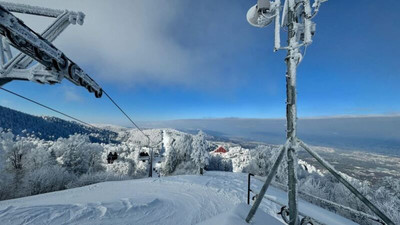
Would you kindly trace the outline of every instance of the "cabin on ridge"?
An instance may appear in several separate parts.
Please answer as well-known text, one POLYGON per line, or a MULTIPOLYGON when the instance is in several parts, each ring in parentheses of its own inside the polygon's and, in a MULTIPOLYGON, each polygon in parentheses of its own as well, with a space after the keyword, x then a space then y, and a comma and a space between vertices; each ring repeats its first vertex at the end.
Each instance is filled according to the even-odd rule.
POLYGON ((215 150, 212 152, 217 153, 221 153, 221 154, 229 152, 223 147, 221 146, 219 147, 215 150))

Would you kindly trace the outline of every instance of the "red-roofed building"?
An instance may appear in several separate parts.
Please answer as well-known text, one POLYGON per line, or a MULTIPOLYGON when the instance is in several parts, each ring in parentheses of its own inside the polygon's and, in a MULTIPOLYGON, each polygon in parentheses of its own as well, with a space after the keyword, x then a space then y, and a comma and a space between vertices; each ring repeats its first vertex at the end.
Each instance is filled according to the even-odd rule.
POLYGON ((215 150, 214 149, 214 153, 224 153, 228 152, 226 149, 221 146, 215 150))

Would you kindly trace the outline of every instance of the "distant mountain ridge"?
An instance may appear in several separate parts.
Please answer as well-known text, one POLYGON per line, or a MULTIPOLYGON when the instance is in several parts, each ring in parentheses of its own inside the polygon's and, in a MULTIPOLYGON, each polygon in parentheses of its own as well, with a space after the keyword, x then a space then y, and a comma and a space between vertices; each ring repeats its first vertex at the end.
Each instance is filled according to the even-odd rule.
POLYGON ((25 113, 5 107, 0 106, 0 126, 4 131, 9 129, 16 135, 24 136, 27 134, 33 133, 38 138, 48 140, 55 140, 61 137, 64 138, 76 133, 89 135, 91 141, 102 143, 114 142, 117 135, 115 132, 103 129, 98 129, 70 121, 67 121, 56 117, 44 116, 36 116, 25 113))
MULTIPOLYGON (((400 116, 354 116, 352 117, 310 118, 305 119, 299 118, 298 123, 298 134, 300 138, 309 144, 348 150, 366 151, 369 152, 400 156, 400 116)), ((280 144, 284 143, 286 136, 285 132, 286 128, 286 123, 285 119, 271 119, 231 118, 216 118, 214 119, 193 119, 161 121, 144 122, 140 125, 153 128, 162 127, 167 127, 187 132, 190 130, 202 130, 219 138, 233 141, 244 142, 262 142, 270 144, 280 144)))
MULTIPOLYGON (((300 137, 309 144, 343 149, 364 151, 399 156, 400 154, 400 116, 375 116, 370 117, 329 118, 307 119, 299 119, 298 126, 298 132, 300 137)), ((243 144, 247 144, 251 142, 261 142, 271 144, 283 144, 285 137, 285 119, 250 119, 226 118, 224 119, 199 119, 177 120, 150 122, 143 122, 139 124, 143 127, 150 128, 159 128, 163 127, 176 129, 188 133, 195 134, 201 129, 209 135, 208 139, 215 141, 233 142, 243 144)), ((14 134, 20 135, 24 135, 24 129, 28 133, 34 133, 37 137, 47 140, 55 140, 60 137, 67 137, 72 134, 77 133, 90 135, 91 141, 103 143, 114 142, 119 142, 117 133, 127 128, 110 125, 94 125, 100 129, 97 129, 74 122, 64 120, 56 117, 40 116, 35 116, 14 110, 6 107, 0 106, 0 127, 4 129, 11 129, 14 134)))

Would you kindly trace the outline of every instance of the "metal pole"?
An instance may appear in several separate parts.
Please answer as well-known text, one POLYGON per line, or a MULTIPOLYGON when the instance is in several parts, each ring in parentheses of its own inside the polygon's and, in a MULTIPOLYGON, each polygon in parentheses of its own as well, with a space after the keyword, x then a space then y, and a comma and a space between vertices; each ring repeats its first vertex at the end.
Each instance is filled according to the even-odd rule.
POLYGON ((3 36, 1 36, 0 39, 0 61, 2 69, 6 62, 4 51, 3 42, 3 36))
POLYGON ((248 175, 248 188, 247 203, 249 206, 250 202, 250 197, 251 187, 250 189, 251 185, 250 184, 251 180, 251 176, 254 176, 254 174, 250 173, 248 175))
POLYGON ((285 145, 281 147, 280 152, 277 159, 274 164, 270 172, 269 173, 267 178, 263 186, 260 191, 258 196, 247 216, 246 218, 246 222, 249 223, 256 212, 268 188, 272 180, 273 179, 286 151, 287 147, 287 144, 285 144, 285 145))
POLYGON ((288 163, 288 191, 290 225, 294 225, 298 224, 297 185, 297 178, 295 170, 297 163, 297 158, 293 146, 295 145, 296 135, 297 108, 296 103, 296 72, 298 52, 297 41, 296 36, 294 10, 294 2, 292 2, 289 7, 288 18, 289 25, 288 26, 288 43, 289 49, 286 59, 287 68, 286 81, 287 97, 286 106, 287 128, 287 142, 282 149, 259 194, 246 219, 246 222, 249 223, 258 208, 265 193, 270 183, 275 175, 277 169, 283 158, 285 152, 287 151, 288 163))
POLYGON ((153 177, 152 176, 153 167, 152 169, 153 163, 153 151, 151 147, 150 148, 150 158, 149 163, 150 161, 149 173, 149 177, 153 177))
POLYGON ((289 204, 288 202, 289 210, 289 225, 297 225, 299 221, 298 216, 298 209, 297 194, 298 196, 297 189, 297 175, 296 177, 297 159, 295 149, 291 147, 292 148, 289 148, 287 152, 288 164, 288 194, 289 204))
POLYGON ((328 163, 309 147, 303 142, 299 140, 301 148, 302 147, 303 148, 311 155, 325 168, 343 184, 357 197, 377 215, 387 224, 390 225, 394 225, 394 222, 393 222, 382 212, 365 197, 355 188, 345 179, 328 163))
POLYGON ((287 56, 285 60, 287 65, 286 85, 287 93, 286 111, 287 125, 287 139, 290 140, 290 146, 287 152, 288 166, 288 185, 289 225, 298 225, 298 214, 297 191, 297 178, 296 171, 297 159, 295 146, 296 134, 297 110, 296 101, 297 97, 296 92, 296 72, 298 60, 298 46, 295 23, 294 1, 290 1, 288 9, 288 47, 289 47, 287 56))
POLYGON ((3 37, 2 41, 4 46, 4 50, 2 51, 5 51, 7 59, 7 61, 9 61, 13 58, 12 55, 11 49, 9 44, 3 37))

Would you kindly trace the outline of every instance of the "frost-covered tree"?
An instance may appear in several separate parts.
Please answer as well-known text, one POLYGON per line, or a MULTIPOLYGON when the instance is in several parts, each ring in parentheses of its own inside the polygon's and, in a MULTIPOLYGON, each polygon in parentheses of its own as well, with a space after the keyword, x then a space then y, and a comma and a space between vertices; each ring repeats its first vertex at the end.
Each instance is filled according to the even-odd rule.
POLYGON ((68 184, 75 179, 75 176, 67 171, 66 169, 61 167, 57 165, 47 165, 42 167, 41 167, 31 171, 27 172, 22 181, 26 195, 32 195, 49 192, 61 190, 65 189, 68 184))
POLYGON ((10 148, 5 149, 5 155, 6 162, 5 166, 6 170, 14 174, 14 185, 16 192, 21 192, 20 187, 21 189, 21 181, 24 175, 25 170, 25 166, 28 161, 27 160, 27 155, 32 149, 36 147, 30 138, 16 136, 16 141, 12 147, 10 148))
POLYGON ((1 127, 0 130, 0 160, 1 158, 0 165, 0 169, 3 169, 5 164, 6 164, 6 158, 5 154, 13 147, 14 143, 14 135, 10 132, 12 131, 4 131, 1 127))
POLYGON ((137 169, 138 171, 137 165, 139 161, 138 155, 140 151, 136 144, 131 142, 124 142, 120 144, 103 144, 102 162, 104 162, 104 166, 107 172, 111 173, 117 176, 128 176, 133 177, 137 175, 137 169), (112 164, 107 164, 107 157, 110 152, 116 152, 118 155, 118 159, 112 164))
POLYGON ((14 136, 10 131, 4 131, 1 127, 0 129, 0 200, 7 199, 11 197, 10 192, 13 188, 12 186, 13 180, 12 176, 8 173, 5 170, 4 166, 6 162, 5 153, 8 149, 12 148, 14 144, 13 140, 14 136))
MULTIPOLYGON (((23 196, 25 195, 25 191, 22 184, 25 173, 31 171, 35 168, 32 165, 36 163, 36 162, 32 164, 31 155, 38 147, 40 140, 29 134, 24 137, 19 136, 15 136, 9 131, 6 132, 0 132, 0 156, 2 163, 1 169, 3 185, 11 187, 13 191, 9 191, 9 193, 3 193, 1 198, 9 198, 23 196), (10 179, 11 176, 14 179, 10 179)), ((38 159, 41 161, 44 159, 38 159)))
POLYGON ((28 139, 24 137, 22 138, 18 136, 16 141, 12 146, 11 148, 6 148, 5 151, 6 165, 7 169, 11 170, 12 171, 18 171, 22 170, 23 166, 26 161, 25 159, 27 154, 31 150, 35 147, 33 143, 28 139))
POLYGON ((73 173, 77 175, 81 175, 85 173, 101 170, 101 155, 102 149, 101 145, 95 143, 91 143, 87 135, 75 134, 66 139, 64 138, 60 138, 55 142, 51 148, 51 152, 53 150, 57 158, 57 162, 63 167, 65 167, 68 171, 73 173))
POLYGON ((207 150, 208 148, 208 144, 206 140, 205 141, 205 136, 204 132, 200 131, 199 131, 197 135, 193 137, 191 158, 199 169, 199 173, 202 175, 203 174, 203 170, 209 163, 210 156, 207 150))
POLYGON ((178 163, 178 155, 176 150, 173 146, 176 141, 174 138, 170 137, 170 133, 166 132, 164 141, 165 152, 165 156, 164 160, 162 164, 162 175, 167 175, 172 173, 175 169, 178 163))
POLYGON ((206 167, 207 170, 226 171, 232 172, 233 170, 232 160, 230 159, 226 159, 222 157, 218 154, 214 155, 210 155, 210 158, 209 163, 206 167))
POLYGON ((180 174, 184 174, 193 173, 194 167, 191 159, 192 143, 193 139, 191 135, 176 131, 172 131, 166 130, 164 134, 163 144, 165 149, 164 157, 163 161, 161 165, 161 175, 180 174))
MULTIPOLYGON (((268 175, 269 170, 273 163, 272 161, 274 158, 274 153, 269 146, 260 145, 255 148, 255 149, 247 151, 251 158, 248 159, 249 163, 241 163, 248 166, 244 168, 244 172, 247 172, 255 174, 262 176, 264 176, 268 175)), ((241 151, 247 153, 246 150, 241 151)), ((245 155, 241 158, 245 158, 246 153, 245 155)))
POLYGON ((28 170, 26 171, 31 171, 48 166, 57 164, 56 159, 55 157, 52 157, 52 152, 48 148, 52 145, 51 144, 42 140, 36 139, 38 140, 34 140, 35 147, 28 151, 25 157, 24 169, 28 170))

